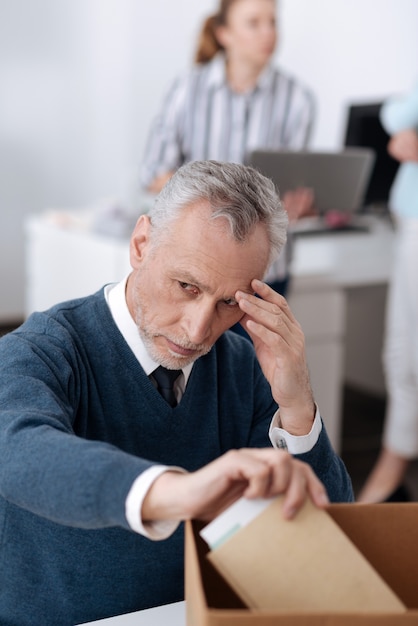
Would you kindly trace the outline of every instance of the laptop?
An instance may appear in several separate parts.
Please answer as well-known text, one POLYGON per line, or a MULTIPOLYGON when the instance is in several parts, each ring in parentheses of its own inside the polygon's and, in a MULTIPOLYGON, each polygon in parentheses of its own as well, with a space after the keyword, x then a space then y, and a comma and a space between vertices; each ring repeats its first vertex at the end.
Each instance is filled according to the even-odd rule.
POLYGON ((251 152, 249 164, 273 180, 282 198, 286 191, 302 187, 312 188, 314 192, 317 217, 300 218, 290 229, 296 234, 303 234, 353 230, 369 230, 363 220, 356 219, 362 208, 365 195, 370 178, 375 158, 374 150, 370 148, 348 148, 337 152, 297 151, 278 151, 258 150, 251 152))

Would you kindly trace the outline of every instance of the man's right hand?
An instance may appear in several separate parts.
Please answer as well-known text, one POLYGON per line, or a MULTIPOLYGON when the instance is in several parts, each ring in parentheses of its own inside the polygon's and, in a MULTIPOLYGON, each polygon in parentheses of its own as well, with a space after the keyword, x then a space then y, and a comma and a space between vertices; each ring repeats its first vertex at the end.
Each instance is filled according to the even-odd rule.
POLYGON ((272 448, 258 449, 244 449, 232 450, 197 471, 190 473, 180 473, 168 471, 157 478, 149 490, 143 502, 141 514, 143 521, 200 519, 208 522, 242 496, 249 498, 267 498, 284 493, 283 514, 285 518, 292 519, 308 497, 320 508, 324 508, 329 503, 325 488, 316 476, 309 465, 294 458, 285 451, 272 448))

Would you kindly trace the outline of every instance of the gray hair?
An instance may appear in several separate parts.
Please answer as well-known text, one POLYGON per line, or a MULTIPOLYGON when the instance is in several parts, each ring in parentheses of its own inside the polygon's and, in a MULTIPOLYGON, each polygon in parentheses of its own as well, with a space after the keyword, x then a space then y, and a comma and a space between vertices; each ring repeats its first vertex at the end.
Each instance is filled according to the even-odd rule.
POLYGON ((157 235, 163 234, 166 225, 177 217, 187 206, 203 200, 208 202, 213 211, 212 218, 222 217, 228 220, 233 238, 240 243, 246 241, 256 225, 260 223, 265 224, 270 244, 270 263, 279 255, 286 241, 288 219, 273 182, 252 167, 233 163, 217 162, 218 161, 192 161, 179 168, 157 196, 153 207, 149 213, 152 227, 157 235))

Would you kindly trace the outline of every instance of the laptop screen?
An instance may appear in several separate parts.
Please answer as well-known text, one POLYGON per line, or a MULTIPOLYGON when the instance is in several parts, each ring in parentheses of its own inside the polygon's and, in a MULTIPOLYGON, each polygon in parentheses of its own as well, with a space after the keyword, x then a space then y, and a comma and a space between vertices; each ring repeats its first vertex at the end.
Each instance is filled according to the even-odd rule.
POLYGON ((250 156, 249 164, 254 167, 273 180, 281 197, 286 191, 302 187, 308 187, 314 190, 315 206, 319 214, 323 215, 330 211, 336 211, 346 213, 354 213, 361 210, 365 194, 374 162, 374 150, 367 148, 354 148, 337 152, 293 151, 278 151, 256 150, 250 156))

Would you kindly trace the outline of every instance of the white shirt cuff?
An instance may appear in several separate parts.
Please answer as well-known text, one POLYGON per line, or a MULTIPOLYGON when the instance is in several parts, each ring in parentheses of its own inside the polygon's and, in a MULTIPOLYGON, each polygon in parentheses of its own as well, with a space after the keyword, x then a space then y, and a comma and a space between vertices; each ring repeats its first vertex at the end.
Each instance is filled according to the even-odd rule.
POLYGON ((154 481, 163 473, 167 471, 185 472, 183 468, 160 465, 153 465, 138 476, 132 485, 125 502, 125 515, 129 525, 132 530, 152 540, 160 540, 165 539, 175 532, 180 522, 171 520, 160 520, 144 522, 141 517, 142 504, 147 493, 154 481))
POLYGON ((289 453, 293 455, 297 454, 301 454, 311 451, 317 442, 322 429, 322 423, 317 405, 316 405, 316 411, 314 421, 311 429, 308 434, 299 436, 293 435, 289 433, 281 427, 280 414, 280 409, 277 410, 272 419, 269 431, 269 437, 273 447, 287 449, 289 453))

